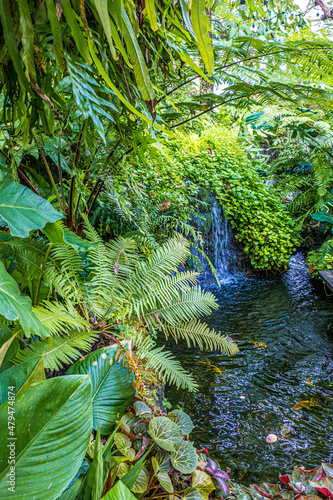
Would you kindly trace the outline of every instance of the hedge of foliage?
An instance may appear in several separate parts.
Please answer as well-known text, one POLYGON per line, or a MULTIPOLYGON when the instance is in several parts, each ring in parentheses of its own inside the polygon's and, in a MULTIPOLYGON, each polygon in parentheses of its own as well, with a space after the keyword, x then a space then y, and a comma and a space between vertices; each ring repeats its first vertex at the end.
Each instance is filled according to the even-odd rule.
POLYGON ((191 179, 194 183, 205 186, 214 192, 223 205, 227 216, 236 232, 236 238, 242 243, 244 251, 248 256, 253 267, 264 270, 280 270, 285 269, 296 243, 294 223, 290 216, 278 197, 268 189, 241 148, 236 138, 226 130, 216 127, 210 129, 199 136, 194 134, 188 135, 180 141, 173 143, 172 151, 164 167, 168 172, 169 177, 175 177, 178 183, 180 178, 185 179, 191 179))

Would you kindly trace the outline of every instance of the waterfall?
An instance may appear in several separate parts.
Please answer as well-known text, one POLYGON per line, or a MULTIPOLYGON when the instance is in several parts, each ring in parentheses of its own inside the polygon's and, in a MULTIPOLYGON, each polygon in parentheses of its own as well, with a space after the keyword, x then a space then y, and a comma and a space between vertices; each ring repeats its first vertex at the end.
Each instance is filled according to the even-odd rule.
POLYGON ((232 228, 230 223, 226 218, 224 214, 224 209, 221 209, 217 200, 215 200, 211 211, 212 229, 212 249, 214 252, 214 265, 220 279, 225 280, 239 274, 239 267, 238 263, 239 257, 239 252, 235 244, 236 242, 232 232, 232 228))

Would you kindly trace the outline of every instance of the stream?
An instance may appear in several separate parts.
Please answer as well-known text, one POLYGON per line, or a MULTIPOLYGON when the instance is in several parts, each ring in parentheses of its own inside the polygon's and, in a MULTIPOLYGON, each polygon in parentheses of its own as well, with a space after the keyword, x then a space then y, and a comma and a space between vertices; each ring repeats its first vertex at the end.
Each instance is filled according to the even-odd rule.
MULTIPOLYGON (((241 257, 234 250, 229 224, 222 221, 213 220, 213 233, 215 248, 215 262, 221 282, 220 288, 209 279, 203 281, 203 286, 216 294, 220 308, 205 321, 213 328, 232 337, 241 352, 232 358, 217 352, 202 352, 196 348, 188 348, 182 343, 172 346, 172 350, 185 368, 192 372, 199 386, 198 392, 193 394, 171 387, 167 389, 166 396, 173 406, 183 408, 193 419, 195 428, 191 436, 198 448, 208 448, 210 457, 218 459, 222 467, 231 467, 231 477, 245 484, 264 482, 277 482, 279 473, 290 473, 294 465, 312 468, 323 462, 333 462, 333 298, 326 297, 323 285, 312 280, 308 273, 304 256, 300 252, 291 257, 288 271, 279 276, 251 274, 244 275, 236 261, 241 257), (266 443, 266 436, 271 433, 277 434, 277 442, 270 444, 266 443)), ((214 217, 224 217, 219 212, 214 217)))

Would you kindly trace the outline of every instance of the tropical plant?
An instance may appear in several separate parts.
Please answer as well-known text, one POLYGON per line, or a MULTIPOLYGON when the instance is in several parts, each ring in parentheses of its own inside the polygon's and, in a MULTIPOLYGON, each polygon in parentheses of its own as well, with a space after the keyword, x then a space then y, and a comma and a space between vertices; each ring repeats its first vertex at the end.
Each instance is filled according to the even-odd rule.
POLYGON ((278 500, 286 499, 287 500, 293 500, 300 497, 307 500, 318 500, 326 498, 333 498, 333 468, 331 464, 323 463, 311 470, 307 470, 303 467, 294 467, 292 474, 279 476, 280 481, 292 490, 282 490, 281 486, 277 484, 269 484, 267 483, 250 485, 250 487, 240 486, 239 490, 240 492, 239 497, 244 499, 249 498, 256 500, 263 497, 271 499, 274 498, 278 500))
MULTIPOLYGON (((87 471, 83 470, 81 474, 71 486, 72 491, 79 490, 76 494, 78 499, 84 498, 84 487, 90 482, 89 474, 95 465, 95 478, 99 474, 103 479, 100 483, 98 494, 106 499, 134 498, 138 495, 144 499, 173 495, 177 498, 187 499, 194 498, 199 500, 218 497, 222 493, 229 493, 229 475, 220 471, 220 476, 224 478, 222 488, 220 482, 216 479, 218 464, 205 456, 202 452, 196 450, 188 437, 193 428, 193 424, 189 416, 181 410, 173 410, 167 415, 158 415, 140 399, 136 399, 130 406, 130 411, 124 414, 121 419, 117 422, 118 426, 110 441, 110 438, 101 449, 98 443, 99 435, 97 434, 94 449, 93 460, 87 471), (97 449, 104 460, 96 461, 96 453, 97 449), (211 470, 212 465, 215 469, 215 473, 211 470)), ((67 498, 65 492, 61 499, 67 498)))

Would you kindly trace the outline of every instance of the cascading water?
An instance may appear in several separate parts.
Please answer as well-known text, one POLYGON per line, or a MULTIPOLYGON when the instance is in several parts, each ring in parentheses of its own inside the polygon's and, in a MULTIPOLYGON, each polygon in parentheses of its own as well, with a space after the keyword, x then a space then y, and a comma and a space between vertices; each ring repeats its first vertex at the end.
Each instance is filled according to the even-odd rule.
POLYGON ((224 214, 224 209, 221 209, 217 200, 215 200, 211 212, 213 245, 214 251, 214 265, 218 275, 219 279, 225 280, 239 274, 239 266, 238 262, 239 252, 235 245, 235 239, 232 232, 232 228, 230 223, 226 218, 224 214))

